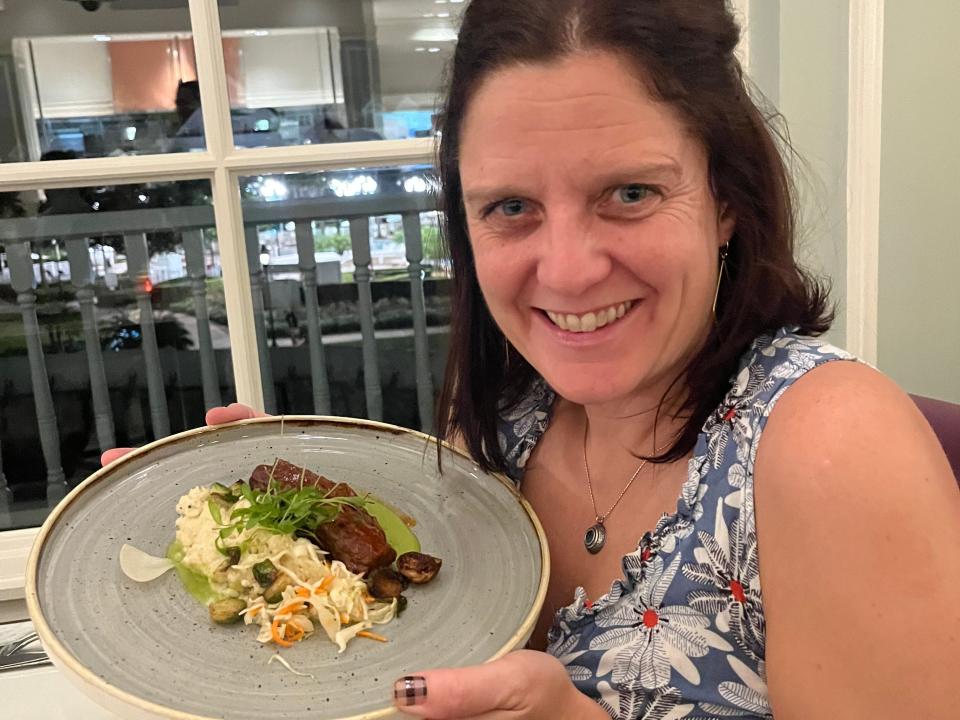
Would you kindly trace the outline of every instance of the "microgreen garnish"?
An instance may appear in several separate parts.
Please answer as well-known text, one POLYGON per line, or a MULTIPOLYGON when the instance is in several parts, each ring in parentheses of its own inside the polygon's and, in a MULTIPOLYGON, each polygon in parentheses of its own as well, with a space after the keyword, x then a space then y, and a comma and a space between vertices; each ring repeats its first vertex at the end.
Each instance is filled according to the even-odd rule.
POLYGON ((245 482, 233 487, 250 505, 232 510, 228 521, 224 522, 218 504, 212 499, 209 504, 210 513, 220 529, 219 536, 221 541, 231 536, 253 528, 261 528, 270 532, 287 535, 295 534, 312 536, 319 525, 334 520, 343 506, 363 507, 368 501, 366 497, 330 497, 313 486, 285 488, 271 478, 265 491, 254 490, 245 482))

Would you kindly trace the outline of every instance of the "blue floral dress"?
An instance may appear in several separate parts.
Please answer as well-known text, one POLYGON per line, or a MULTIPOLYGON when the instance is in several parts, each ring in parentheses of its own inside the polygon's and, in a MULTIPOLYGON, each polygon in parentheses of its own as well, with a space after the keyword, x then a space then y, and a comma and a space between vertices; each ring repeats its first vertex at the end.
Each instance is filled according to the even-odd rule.
MULTIPOLYGON (((614 718, 625 720, 772 718, 765 680, 765 626, 753 500, 753 475, 758 443, 769 416, 782 392, 811 369, 829 361, 853 357, 821 341, 783 330, 757 339, 741 361, 724 401, 702 426, 675 514, 662 516, 654 529, 642 536, 636 550, 623 558, 623 577, 615 580, 608 594, 592 603, 579 587, 571 604, 558 612, 550 631, 548 651, 563 663, 577 688, 597 701, 614 718)), ((554 393, 541 381, 520 406, 502 417, 499 436, 515 480, 520 481, 528 458, 549 423, 554 393)))

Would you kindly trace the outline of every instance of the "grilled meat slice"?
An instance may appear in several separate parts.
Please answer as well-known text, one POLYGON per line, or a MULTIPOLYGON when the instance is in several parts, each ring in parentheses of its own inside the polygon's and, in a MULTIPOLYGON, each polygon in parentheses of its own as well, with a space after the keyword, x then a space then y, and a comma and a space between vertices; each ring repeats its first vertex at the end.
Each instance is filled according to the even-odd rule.
POLYGON ((342 562, 352 573, 366 573, 374 569, 391 565, 396 557, 396 552, 387 542, 384 532, 377 520, 364 510, 345 505, 332 521, 322 524, 316 528, 315 533, 319 546, 330 553, 333 558, 342 562))
MULTIPOLYGON (((318 526, 314 531, 319 547, 329 553, 333 559, 341 561, 353 573, 366 573, 376 568, 388 566, 396 559, 396 553, 387 541, 379 522, 363 509, 344 505, 333 520, 318 526)), ((284 488, 297 488, 303 486, 314 486, 331 497, 350 497, 358 494, 346 483, 335 483, 322 476, 280 459, 275 466, 261 465, 255 468, 249 479, 250 486, 256 490, 266 490, 271 477, 284 488)))
POLYGON ((272 474, 273 480, 285 489, 296 488, 303 486, 312 486, 316 487, 330 497, 348 497, 358 495, 350 486, 344 483, 335 483, 323 476, 280 459, 275 466, 260 465, 255 468, 249 479, 249 486, 255 490, 262 491, 267 489, 272 474))

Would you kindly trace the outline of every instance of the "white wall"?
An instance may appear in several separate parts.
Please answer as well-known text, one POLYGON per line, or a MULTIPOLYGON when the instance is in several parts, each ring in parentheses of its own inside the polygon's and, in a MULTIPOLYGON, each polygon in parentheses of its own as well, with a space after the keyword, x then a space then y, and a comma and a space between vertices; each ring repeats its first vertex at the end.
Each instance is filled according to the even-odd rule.
POLYGON ((832 281, 833 297, 838 309, 837 318, 828 337, 837 344, 844 345, 846 332, 843 312, 846 290, 846 182, 848 91, 848 46, 849 0, 780 0, 780 108, 787 119, 793 144, 803 161, 795 174, 800 198, 800 223, 798 241, 798 254, 803 264, 832 281))
POLYGON ((749 4, 748 28, 750 48, 750 77, 765 99, 785 116, 792 144, 799 157, 793 164, 793 174, 798 190, 798 255, 803 265, 818 275, 828 278, 833 288, 832 299, 838 307, 837 319, 829 335, 832 342, 842 345, 846 342, 843 309, 845 295, 846 247, 847 60, 848 0, 752 0, 749 4))
POLYGON ((960 4, 955 0, 929 0, 910 2, 886 1, 883 92, 880 244, 879 329, 878 365, 909 391, 960 403, 960 224, 956 218, 960 202, 960 42, 960 4))

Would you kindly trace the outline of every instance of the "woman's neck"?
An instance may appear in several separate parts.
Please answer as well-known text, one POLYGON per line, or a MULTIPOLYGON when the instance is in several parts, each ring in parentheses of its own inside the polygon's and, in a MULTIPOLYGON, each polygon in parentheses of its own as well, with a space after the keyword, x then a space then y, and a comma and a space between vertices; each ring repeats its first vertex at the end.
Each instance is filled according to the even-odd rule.
POLYGON ((681 400, 675 393, 664 398, 663 390, 609 403, 580 406, 585 429, 589 428, 589 445, 595 452, 612 451, 622 449, 633 455, 648 456, 661 453, 669 447, 683 428, 685 418, 679 416, 681 400))

